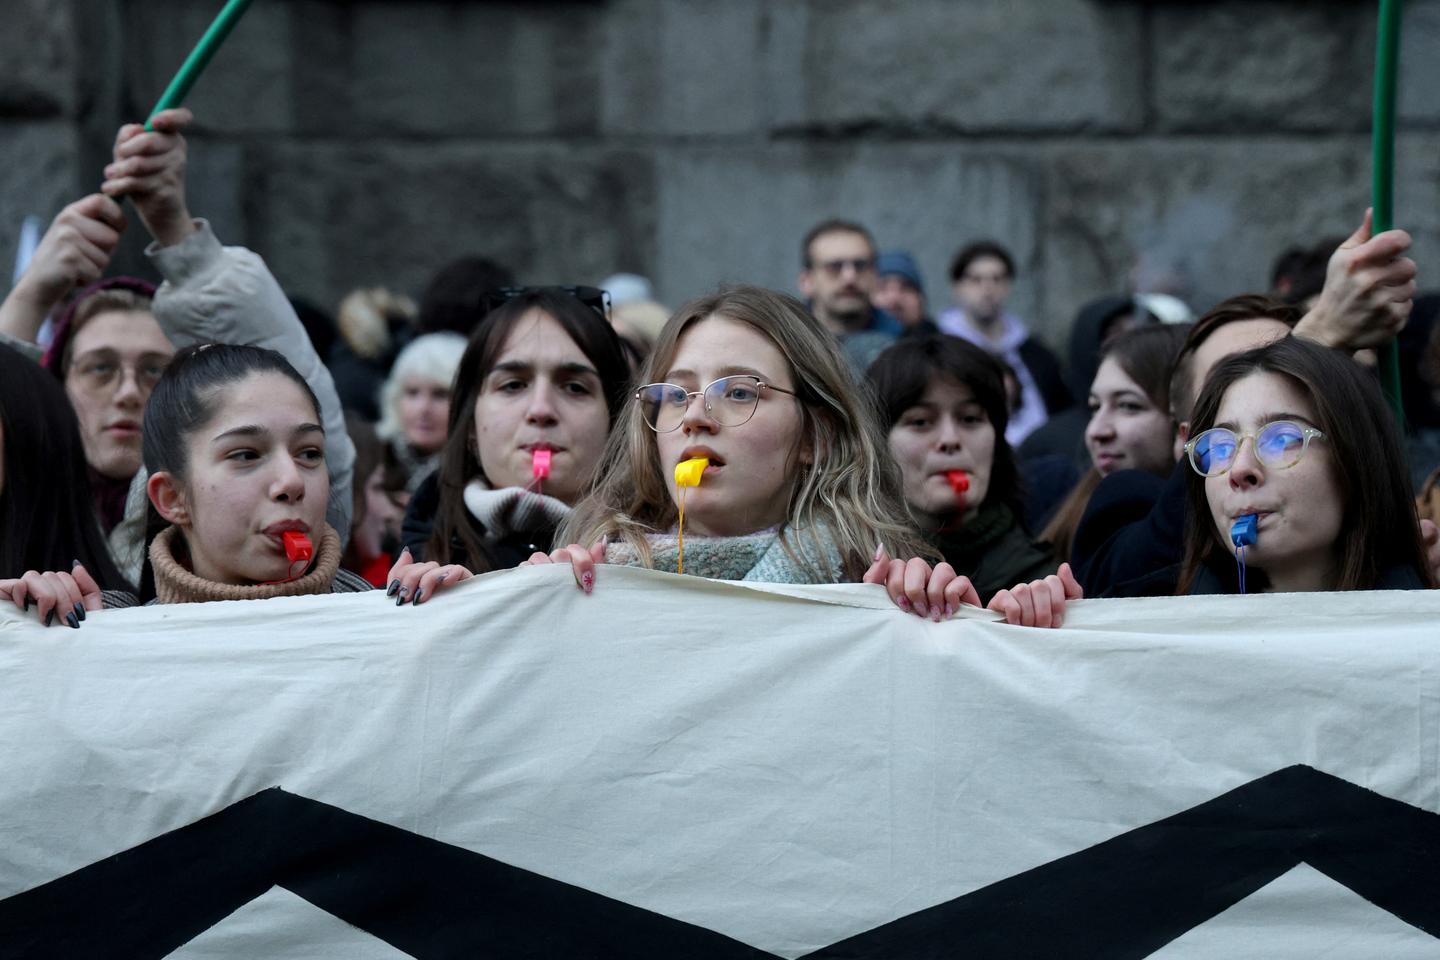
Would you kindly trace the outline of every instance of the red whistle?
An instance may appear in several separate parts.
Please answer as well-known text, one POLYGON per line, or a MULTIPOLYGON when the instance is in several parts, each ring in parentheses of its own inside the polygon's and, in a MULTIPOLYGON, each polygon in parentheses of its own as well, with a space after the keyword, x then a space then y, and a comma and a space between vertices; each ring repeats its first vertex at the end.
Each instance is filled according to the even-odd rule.
POLYGON ((306 534, 294 530, 282 532, 282 540, 287 559, 291 564, 301 561, 309 561, 313 556, 314 549, 312 543, 306 534))
POLYGON ((552 451, 548 449, 535 449, 532 454, 532 474, 537 479, 548 478, 551 469, 552 451))
POLYGON ((969 478, 967 473, 962 470, 952 470, 946 472, 946 478, 956 495, 962 498, 969 488, 969 478))

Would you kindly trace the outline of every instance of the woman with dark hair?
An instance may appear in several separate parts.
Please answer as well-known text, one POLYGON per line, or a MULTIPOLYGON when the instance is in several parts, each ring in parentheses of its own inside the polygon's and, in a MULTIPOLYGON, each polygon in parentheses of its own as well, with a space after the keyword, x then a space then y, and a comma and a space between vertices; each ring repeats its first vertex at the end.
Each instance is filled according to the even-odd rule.
MULTIPOLYGON (((87 478, 87 462, 75 417, 58 382, 32 361, 10 348, 0 346, 0 599, 11 599, 16 583, 29 572, 67 570, 78 560, 106 589, 124 589, 128 587, 111 560, 96 519, 87 478)), ((38 612, 43 622, 82 616, 84 611, 71 611, 73 603, 61 608, 46 602, 38 612)))
POLYGON ((536 551, 549 551, 556 530, 589 485, 611 427, 624 402, 630 370, 621 342, 599 305, 591 306, 565 288, 531 288, 518 292, 491 311, 471 335, 460 364, 451 398, 448 432, 437 471, 420 486, 408 507, 402 540, 416 562, 390 588, 402 600, 424 589, 419 578, 451 564, 474 573, 515 567, 536 551))
MULTIPOLYGON (((144 414, 144 462, 151 515, 164 525, 148 544, 145 579, 154 585, 155 602, 172 603, 248 599, 369 590, 371 585, 340 567, 341 537, 325 519, 330 492, 320 405, 305 379, 277 352, 252 346, 204 344, 180 350, 152 392, 144 414)), ((43 605, 134 606, 140 599, 129 591, 105 591, 84 565, 55 565, 45 574, 28 573, 18 582, 0 583, 18 606, 32 596, 43 605)))
POLYGON ((1151 325, 1123 332, 1102 346, 1101 361, 1089 389, 1090 418, 1084 435, 1092 465, 1063 502, 1039 536, 1061 560, 1069 560, 1075 535, 1093 494, 1103 478, 1121 470, 1139 470, 1161 479, 1170 475, 1175 465, 1176 425, 1170 414, 1169 387, 1171 370, 1189 332, 1189 325, 1151 325))
POLYGON ((1283 592, 1426 588, 1435 586, 1421 542, 1399 435, 1373 378, 1346 355, 1291 336, 1220 362, 1209 375, 1191 418, 1191 440, 1184 446, 1190 465, 1186 543, 1178 592, 1191 594, 1266 591, 1283 592))
POLYGON ((947 562, 969 578, 984 601, 1010 585, 1054 574, 1057 565, 1051 553, 1033 543, 1021 520, 1022 494, 1014 452, 1005 438, 1009 415, 1002 365, 979 347, 953 336, 931 335, 908 338, 885 350, 869 369, 868 377, 879 402, 891 452, 901 468, 904 496, 911 513, 947 562))

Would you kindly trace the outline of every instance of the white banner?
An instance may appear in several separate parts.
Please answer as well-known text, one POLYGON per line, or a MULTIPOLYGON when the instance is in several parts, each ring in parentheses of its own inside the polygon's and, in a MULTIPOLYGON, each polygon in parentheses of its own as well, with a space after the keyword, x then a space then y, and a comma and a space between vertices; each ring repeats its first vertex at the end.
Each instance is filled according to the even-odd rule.
POLYGON ((1072 606, 1064 631, 1014 628, 977 616, 938 625, 898 612, 877 586, 765 587, 602 567, 592 597, 575 590, 569 568, 545 567, 487 575, 414 609, 375 593, 97 612, 76 632, 0 613, 0 956, 9 957, 1011 957, 1440 957, 1440 592, 1087 601, 1072 606))

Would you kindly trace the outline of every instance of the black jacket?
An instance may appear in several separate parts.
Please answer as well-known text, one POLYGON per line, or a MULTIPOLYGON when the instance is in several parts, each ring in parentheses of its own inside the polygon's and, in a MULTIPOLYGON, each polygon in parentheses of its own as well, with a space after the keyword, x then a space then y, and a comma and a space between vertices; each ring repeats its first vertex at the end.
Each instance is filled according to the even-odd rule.
MULTIPOLYGON (((549 526, 533 530, 519 531, 500 537, 491 536, 476 519, 467 515, 475 535, 486 547, 486 555, 473 562, 459 541, 451 539, 451 561, 478 572, 514 568, 537 552, 552 551, 556 528, 549 526)), ((437 473, 432 473, 419 486, 408 504, 402 524, 401 541, 403 547, 408 547, 416 560, 424 560, 440 505, 440 493, 437 473)))
POLYGON ((1020 583, 1042 578, 1055 572, 1058 565, 1054 557, 1042 547, 1034 543, 1009 506, 996 505, 982 509, 972 521, 953 531, 940 533, 935 543, 944 558, 959 574, 968 576, 985 603, 996 593, 1020 583))
MULTIPOLYGON (((1234 563, 1225 563, 1222 568, 1207 566, 1199 571, 1187 595, 1229 595, 1238 594, 1238 572, 1234 563)), ((1414 569, 1403 566, 1396 566, 1386 570, 1373 590, 1417 590, 1428 588, 1414 569)))
POLYGON ((1076 533, 1071 553, 1072 568, 1087 597, 1121 597, 1175 595, 1183 556, 1186 504, 1186 473, 1191 467, 1182 459, 1164 481, 1140 470, 1120 470, 1103 479, 1093 494, 1076 533))

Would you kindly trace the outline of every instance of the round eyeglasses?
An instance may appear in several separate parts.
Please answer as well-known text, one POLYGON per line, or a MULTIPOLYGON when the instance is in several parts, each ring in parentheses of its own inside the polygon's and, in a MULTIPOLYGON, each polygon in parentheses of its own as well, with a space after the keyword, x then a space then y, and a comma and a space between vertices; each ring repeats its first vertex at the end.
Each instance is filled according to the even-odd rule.
POLYGON ((698 391, 687 391, 684 387, 669 383, 652 383, 640 387, 635 394, 646 422, 656 433, 670 433, 681 426, 693 398, 702 396, 707 416, 721 426, 736 427, 748 422, 755 414, 761 396, 767 389, 796 397, 796 392, 765 383, 759 377, 748 375, 735 375, 717 379, 698 391))
POLYGON ((1257 431, 1238 434, 1227 428, 1213 428, 1203 432, 1183 445, 1192 467, 1201 476, 1212 477, 1223 475, 1231 469, 1245 439, 1253 439, 1256 456, 1262 464, 1273 469, 1284 469, 1295 465, 1304 456, 1312 439, 1326 439, 1320 430, 1290 421, 1281 420, 1266 424, 1257 431))

